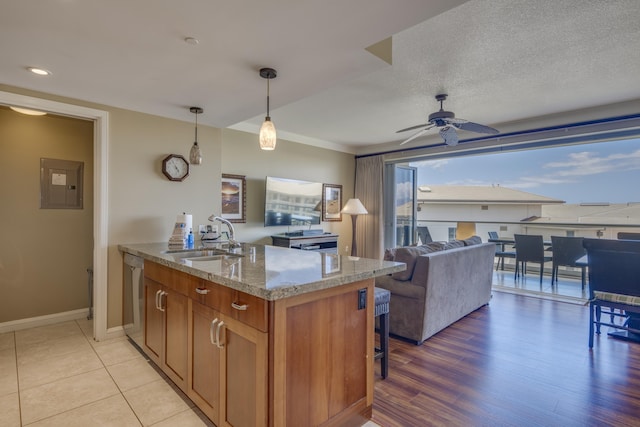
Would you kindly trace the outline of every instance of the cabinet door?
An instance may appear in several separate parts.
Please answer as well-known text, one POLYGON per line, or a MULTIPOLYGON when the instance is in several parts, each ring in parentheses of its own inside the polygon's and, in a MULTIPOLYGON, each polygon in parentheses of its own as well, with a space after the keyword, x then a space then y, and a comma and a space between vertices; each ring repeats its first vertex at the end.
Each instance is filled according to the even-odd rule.
POLYGON ((164 369, 167 374, 182 390, 186 390, 187 366, 187 351, 188 347, 187 340, 188 301, 187 297, 165 287, 161 305, 164 310, 165 321, 164 324, 165 329, 164 334, 165 341, 164 345, 163 366, 169 369, 164 369))
POLYGON ((220 402, 220 350, 215 344, 215 336, 217 324, 220 320, 219 313, 212 309, 196 302, 192 301, 190 313, 190 331, 189 342, 190 355, 189 360, 190 364, 187 396, 191 398, 212 422, 218 425, 220 402))
POLYGON ((267 425, 267 383, 268 377, 267 334, 257 330, 229 317, 224 317, 219 340, 222 347, 220 368, 221 392, 220 425, 238 427, 267 425))
POLYGON ((162 291, 162 285, 145 277, 144 286, 144 314, 145 318, 144 341, 144 345, 147 355, 159 366, 161 366, 161 358, 163 342, 163 326, 164 316, 162 311, 158 307, 159 298, 162 291))

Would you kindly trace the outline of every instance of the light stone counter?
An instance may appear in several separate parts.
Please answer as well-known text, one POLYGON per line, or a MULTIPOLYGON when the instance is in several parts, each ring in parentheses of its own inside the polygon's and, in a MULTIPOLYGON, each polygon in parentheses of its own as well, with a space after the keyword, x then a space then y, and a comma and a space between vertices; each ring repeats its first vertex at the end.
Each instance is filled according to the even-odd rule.
MULTIPOLYGON (((180 251, 169 251, 166 243, 153 243, 149 244, 119 244, 119 250, 168 267, 271 301, 318 290, 325 289, 404 270, 406 265, 401 263, 353 257, 319 252, 253 244, 244 244, 234 252, 236 256, 205 260, 189 259, 196 255, 207 255, 200 246, 191 253, 180 251)), ((229 250, 224 244, 212 244, 204 248, 210 256, 229 250)))

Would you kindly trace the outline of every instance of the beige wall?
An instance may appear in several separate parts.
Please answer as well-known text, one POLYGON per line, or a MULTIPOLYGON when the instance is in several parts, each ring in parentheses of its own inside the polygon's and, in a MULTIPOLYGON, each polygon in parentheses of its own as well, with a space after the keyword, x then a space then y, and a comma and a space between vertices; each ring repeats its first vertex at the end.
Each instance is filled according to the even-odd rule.
POLYGON ((2 238, 0 249, 0 323, 19 319, 88 308, 87 268, 92 267, 93 189, 93 122, 54 115, 38 116, 29 116, 17 113, 5 107, 0 107, 0 194, 2 198, 0 213, 0 234, 2 238), (83 209, 40 209, 40 158, 48 158, 84 162, 84 200, 83 209))
MULTIPOLYGON (((245 175, 247 179, 247 223, 236 225, 237 238, 242 241, 268 243, 270 234, 286 231, 286 227, 263 228, 264 196, 264 180, 267 175, 301 179, 343 185, 343 202, 353 195, 354 159, 352 155, 280 140, 274 152, 259 151, 256 135, 198 125, 198 138, 205 159, 201 166, 191 166, 191 174, 184 182, 169 182, 161 172, 161 161, 167 154, 174 153, 188 157, 194 134, 194 121, 180 121, 0 85, 0 90, 103 110, 109 112, 108 205, 108 328, 121 325, 122 297, 122 257, 116 247, 123 243, 168 241, 177 214, 184 212, 192 213, 194 225, 208 223, 207 218, 212 212, 220 212, 220 178, 222 173, 245 175)), ((339 233, 341 249, 351 241, 349 219, 346 215, 341 222, 322 223, 324 230, 339 233)))
MULTIPOLYGON (((279 139, 275 151, 264 151, 259 148, 256 135, 243 132, 226 129, 223 132, 223 173, 245 175, 247 180, 247 224, 234 224, 239 240, 271 245, 271 235, 292 230, 306 229, 308 227, 264 227, 265 177, 270 176, 343 185, 343 204, 353 195, 355 164, 354 155, 314 147, 279 139)), ((351 244, 351 221, 349 216, 343 216, 342 222, 322 222, 320 226, 316 225, 312 228, 321 228, 325 231, 340 234, 339 245, 341 254, 348 255, 344 247, 351 244)))

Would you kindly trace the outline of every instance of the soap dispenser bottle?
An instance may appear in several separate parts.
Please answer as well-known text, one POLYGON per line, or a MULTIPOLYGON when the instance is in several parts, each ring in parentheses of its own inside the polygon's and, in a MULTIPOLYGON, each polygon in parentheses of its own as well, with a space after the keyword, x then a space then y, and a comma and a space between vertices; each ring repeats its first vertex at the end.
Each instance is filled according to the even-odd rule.
POLYGON ((194 236, 191 228, 187 239, 187 245, 189 249, 193 249, 194 247, 194 236))

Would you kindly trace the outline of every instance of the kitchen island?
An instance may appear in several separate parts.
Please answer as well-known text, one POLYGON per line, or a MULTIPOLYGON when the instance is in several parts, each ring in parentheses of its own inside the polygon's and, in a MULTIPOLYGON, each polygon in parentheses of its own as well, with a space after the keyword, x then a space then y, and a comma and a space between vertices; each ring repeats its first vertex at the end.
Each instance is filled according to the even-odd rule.
MULTIPOLYGON (((144 259, 144 283, 140 290, 142 314, 130 335, 142 349, 193 401, 218 426, 250 426, 361 425, 370 418, 373 399, 373 370, 374 332, 373 299, 374 277, 404 270, 405 264, 269 246, 244 244, 231 250, 223 244, 186 251, 169 251, 166 244, 128 244, 119 246, 120 251, 144 259)), ((132 324, 125 319, 125 329, 132 324)))

